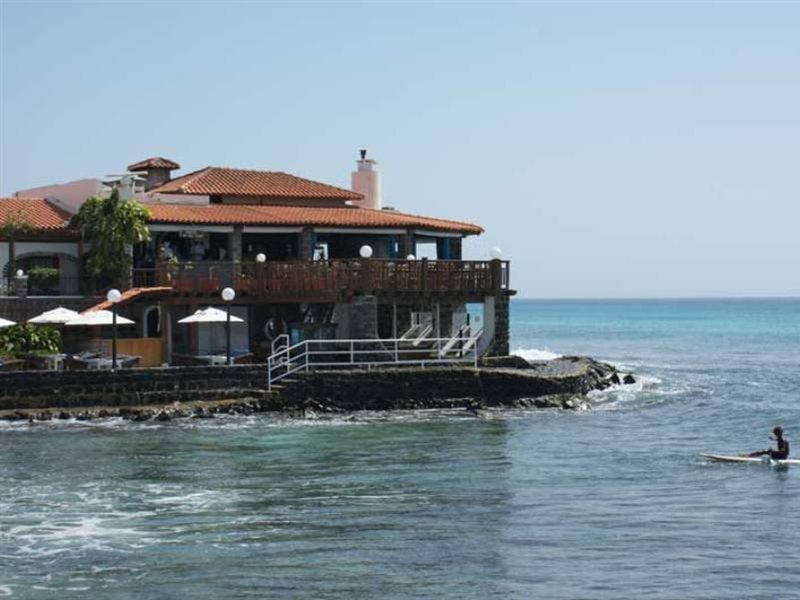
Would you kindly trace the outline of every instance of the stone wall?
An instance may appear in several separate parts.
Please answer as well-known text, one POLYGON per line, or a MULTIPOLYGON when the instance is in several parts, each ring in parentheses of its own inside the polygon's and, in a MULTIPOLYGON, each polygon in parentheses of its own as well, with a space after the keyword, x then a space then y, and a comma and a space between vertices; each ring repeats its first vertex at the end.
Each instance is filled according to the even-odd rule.
POLYGON ((136 369, 112 373, 108 371, 26 372, 0 372, 0 419, 68 418, 79 414, 81 419, 115 415, 129 418, 153 418, 156 412, 182 416, 206 410, 196 403, 225 403, 225 411, 322 411, 383 410, 464 407, 474 409, 496 406, 579 408, 589 405, 585 393, 615 384, 635 382, 629 374, 622 381, 613 366, 582 357, 569 357, 538 363, 508 357, 501 359, 486 359, 478 369, 468 367, 386 368, 367 370, 332 370, 295 373, 268 393, 265 365, 136 369))
POLYGON ((483 406, 557 406, 565 408, 575 408, 586 403, 585 394, 592 390, 608 387, 616 371, 612 366, 581 357, 566 357, 546 364, 525 363, 517 366, 471 368, 467 367, 391 368, 340 371, 334 370, 299 373, 292 376, 296 381, 285 388, 283 398, 288 405, 299 406, 303 404, 321 406, 334 410, 381 410, 459 406, 470 406, 474 401, 483 406))
POLYGON ((377 300, 374 296, 366 295, 364 296, 357 296, 353 298, 351 306, 351 316, 350 327, 352 339, 374 339, 378 338, 378 319, 377 300))
POLYGON ((510 320, 510 296, 507 294, 499 294, 495 300, 495 315, 494 336, 491 347, 487 353, 487 356, 504 356, 508 355, 510 350, 509 346, 510 320))
POLYGON ((298 235, 298 258, 302 260, 312 260, 314 253, 314 234, 312 229, 306 228, 301 231, 298 235))
POLYGON ((267 384, 265 365, 238 365, 236 366, 151 368, 124 370, 113 373, 109 371, 30 371, 0 372, 0 410, 55 407, 63 408, 82 406, 127 406, 263 395, 267 384))

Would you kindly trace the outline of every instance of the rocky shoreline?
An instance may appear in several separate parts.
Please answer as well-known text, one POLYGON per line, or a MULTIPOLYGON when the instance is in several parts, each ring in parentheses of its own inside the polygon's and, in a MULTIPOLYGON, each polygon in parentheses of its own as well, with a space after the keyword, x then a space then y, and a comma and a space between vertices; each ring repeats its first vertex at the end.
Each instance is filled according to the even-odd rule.
MULTIPOLYGON (((590 408, 588 392, 636 382, 632 375, 620 373, 614 366, 585 357, 563 357, 548 361, 528 361, 516 356, 483 359, 479 367, 395 368, 343 371, 314 371, 294 375, 291 381, 270 392, 254 386, 251 376, 247 387, 216 393, 211 389, 192 396, 179 391, 159 393, 157 402, 130 402, 131 395, 110 393, 107 401, 81 405, 65 399, 61 404, 45 401, 41 395, 28 399, 23 395, 3 396, 0 405, 0 420, 21 421, 45 421, 55 419, 86 420, 119 417, 133 421, 167 421, 178 418, 211 418, 220 414, 253 414, 261 412, 277 412, 302 418, 311 415, 383 410, 432 409, 464 409, 476 414, 482 409, 500 407, 578 410, 590 408)), ((51 397, 61 397, 55 388, 51 397)))

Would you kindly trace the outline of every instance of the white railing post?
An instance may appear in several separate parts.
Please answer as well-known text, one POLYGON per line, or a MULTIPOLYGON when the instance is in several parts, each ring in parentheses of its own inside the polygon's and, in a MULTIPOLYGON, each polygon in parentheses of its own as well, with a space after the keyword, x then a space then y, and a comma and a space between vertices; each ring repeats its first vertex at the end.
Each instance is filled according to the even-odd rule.
MULTIPOLYGON (((458 363, 469 364, 478 369, 480 355, 478 346, 481 330, 474 332, 470 328, 459 331, 460 334, 448 339, 442 338, 427 338, 426 344, 422 349, 422 356, 412 349, 407 351, 401 349, 401 343, 409 341, 404 338, 398 338, 367 340, 349 339, 343 340, 305 340, 292 346, 286 346, 267 357, 267 387, 271 392, 275 384, 293 373, 301 370, 308 372, 313 367, 337 367, 361 365, 370 370, 384 364, 407 365, 416 365, 423 369, 433 365, 458 363), (370 350, 358 350, 357 345, 363 342, 380 345, 379 357, 375 358, 370 350), (386 353, 393 357, 393 363, 385 358, 386 353), (316 352, 323 358, 318 360, 312 355, 316 352), (350 358, 341 361, 341 355, 350 358)), ((420 345, 414 342, 413 347, 420 345)))

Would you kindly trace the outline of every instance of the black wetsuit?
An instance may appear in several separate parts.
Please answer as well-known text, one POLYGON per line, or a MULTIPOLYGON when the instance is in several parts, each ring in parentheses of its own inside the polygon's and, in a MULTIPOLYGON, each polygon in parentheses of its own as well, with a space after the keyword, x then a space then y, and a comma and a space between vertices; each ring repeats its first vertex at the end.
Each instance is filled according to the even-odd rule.
POLYGON ((774 460, 784 460, 788 458, 789 454, 789 442, 782 438, 777 441, 777 449, 775 450, 770 449, 769 454, 770 458, 774 460))

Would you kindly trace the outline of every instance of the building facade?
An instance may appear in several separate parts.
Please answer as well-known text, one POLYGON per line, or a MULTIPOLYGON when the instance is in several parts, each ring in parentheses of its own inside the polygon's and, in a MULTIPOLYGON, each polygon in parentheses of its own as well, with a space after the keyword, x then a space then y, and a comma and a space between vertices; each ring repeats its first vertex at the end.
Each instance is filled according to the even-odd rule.
POLYGON ((118 309, 138 323, 129 336, 160 341, 160 361, 177 362, 218 352, 224 336, 222 324, 180 325, 178 321, 203 306, 226 304, 220 291, 228 286, 237 292, 230 311, 245 322, 232 327, 234 355, 262 360, 271 352, 276 337, 285 333, 293 343, 307 338, 366 339, 449 337, 465 329, 480 331, 480 354, 508 353, 508 307, 511 294, 508 260, 467 261, 462 258, 463 239, 483 233, 482 227, 469 223, 407 214, 383 206, 378 165, 362 151, 352 176, 352 189, 344 189, 281 172, 209 167, 173 178, 178 163, 158 156, 129 165, 127 173, 114 182, 86 180, 19 191, 13 198, 0 199, 0 219, 7 224, 0 232, 1 307, 22 295, 52 298, 53 307, 67 296, 81 297, 89 289, 80 265, 88 246, 67 223, 88 195, 106 194, 116 184, 123 199, 134 199, 148 207, 151 240, 132 248, 134 266, 118 309), (49 288, 39 290, 33 274, 50 268, 49 288))

